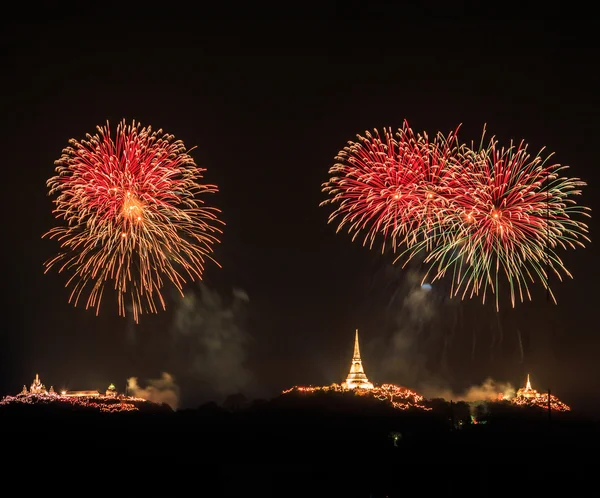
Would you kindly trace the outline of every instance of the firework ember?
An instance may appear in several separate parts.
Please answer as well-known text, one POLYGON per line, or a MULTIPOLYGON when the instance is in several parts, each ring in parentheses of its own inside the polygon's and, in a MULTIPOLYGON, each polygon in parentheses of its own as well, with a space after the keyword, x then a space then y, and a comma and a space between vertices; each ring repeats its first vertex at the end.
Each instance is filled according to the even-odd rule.
POLYGON ((218 210, 205 205, 197 196, 217 192, 217 186, 200 184, 204 169, 198 167, 182 142, 169 135, 134 122, 129 126, 123 120, 117 127, 114 140, 108 123, 103 127, 98 127, 98 133, 82 141, 72 140, 56 164, 56 174, 47 183, 50 195, 56 195, 54 216, 63 223, 43 235, 59 241, 62 252, 45 263, 46 271, 56 266, 59 272, 67 270, 73 272, 66 285, 74 285, 69 300, 75 304, 87 293, 86 308, 95 307, 97 314, 107 283, 116 290, 119 315, 124 315, 129 308, 137 322, 140 314, 166 308, 161 291, 168 280, 181 292, 186 281, 201 279, 206 261, 212 258, 212 247, 218 240, 219 229, 218 210))

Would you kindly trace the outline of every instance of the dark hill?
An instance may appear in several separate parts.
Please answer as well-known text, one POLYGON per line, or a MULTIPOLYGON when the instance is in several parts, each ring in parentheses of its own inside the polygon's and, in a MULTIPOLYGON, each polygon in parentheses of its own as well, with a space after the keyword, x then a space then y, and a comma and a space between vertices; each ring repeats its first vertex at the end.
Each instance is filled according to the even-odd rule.
MULTIPOLYGON (((2 407, 0 413, 3 453, 10 456, 10 463, 26 467, 32 458, 45 465, 56 463, 70 471, 109 468, 113 479, 126 483, 133 478, 134 467, 145 473, 141 484, 156 483, 149 490, 153 493, 161 489, 169 495, 178 484, 193 481, 197 494, 215 496, 400 496, 408 492, 464 496, 474 486, 492 490, 506 485, 505 494, 526 471, 552 481, 551 497, 564 484, 573 493, 591 479, 594 461, 587 455, 600 444, 599 424, 595 421, 583 419, 572 413, 548 414, 542 410, 516 409, 508 404, 492 403, 475 409, 480 423, 472 424, 467 406, 436 400, 434 410, 398 410, 366 398, 333 394, 314 396, 280 396, 274 399, 228 404, 228 408, 211 403, 192 409, 175 411, 155 405, 156 410, 114 413, 91 411, 65 411, 61 406, 2 407), (218 486, 218 492, 209 492, 205 486, 218 486)), ((517 488, 535 497, 540 485, 536 478, 523 481, 517 488)), ((477 496, 489 496, 480 489, 477 496)))

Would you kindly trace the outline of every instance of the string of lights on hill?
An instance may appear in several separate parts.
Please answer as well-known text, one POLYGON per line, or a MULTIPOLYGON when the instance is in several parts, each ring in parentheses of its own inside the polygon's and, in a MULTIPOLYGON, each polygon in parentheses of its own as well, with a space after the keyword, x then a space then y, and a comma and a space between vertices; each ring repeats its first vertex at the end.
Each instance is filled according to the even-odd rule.
MULTIPOLYGON (((47 390, 37 374, 29 390, 24 386, 20 394, 6 396, 0 400, 0 406, 23 404, 28 405, 52 405, 56 407, 79 409, 83 408, 106 412, 139 411, 140 406, 155 404, 144 399, 117 393, 115 386, 111 384, 103 395, 98 391, 63 391, 56 393, 53 387, 47 390)), ((396 409, 407 410, 412 408, 427 411, 433 410, 425 397, 407 388, 388 383, 376 386, 369 381, 363 369, 358 340, 358 331, 356 331, 354 350, 350 371, 346 380, 340 385, 335 383, 328 386, 295 386, 282 392, 283 395, 294 393, 309 395, 317 393, 339 393, 350 392, 358 396, 369 397, 389 404, 396 409)), ((503 402, 507 401, 514 405, 522 407, 537 407, 560 412, 571 411, 570 407, 550 393, 540 393, 533 389, 528 375, 525 387, 519 389, 513 397, 500 392, 495 400, 480 400, 503 402)))
POLYGON ((104 396, 94 397, 79 396, 75 397, 65 396, 58 394, 32 394, 30 393, 25 395, 21 394, 14 396, 7 396, 0 400, 0 405, 18 404, 39 405, 46 405, 61 406, 66 408, 77 409, 85 408, 107 413, 134 411, 140 410, 133 402, 147 402, 146 400, 128 397, 110 398, 104 396))
MULTIPOLYGON (((392 384, 385 384, 371 388, 359 388, 349 389, 335 383, 329 386, 297 386, 284 390, 282 394, 296 393, 303 394, 313 394, 321 392, 352 392, 358 396, 372 397, 380 401, 389 403, 396 409, 405 410, 413 408, 429 411, 433 409, 427 406, 427 398, 409 389, 392 384)), ((537 407, 545 409, 549 406, 552 411, 566 412, 572 410, 569 406, 561 401, 555 396, 550 393, 550 406, 547 393, 538 393, 537 390, 521 388, 513 398, 507 398, 505 394, 499 392, 497 400, 481 400, 502 402, 507 401, 516 406, 527 407, 537 407)))
POLYGON ((535 406, 543 408, 549 408, 554 411, 568 411, 572 410, 569 406, 562 402, 555 396, 550 393, 540 393, 531 387, 530 379, 528 375, 525 387, 519 389, 514 397, 510 399, 511 403, 518 406, 535 406))
MULTIPOLYGON (((370 396, 380 401, 387 401, 395 408, 405 410, 412 407, 428 411, 432 409, 423 405, 424 397, 411 390, 392 384, 385 384, 371 388, 353 388, 354 394, 361 396, 370 396)), ((289 389, 284 390, 282 394, 287 394, 293 392, 303 393, 332 392, 338 392, 351 391, 337 384, 333 384, 329 386, 295 386, 289 389)))
MULTIPOLYGON (((52 387, 47 391, 37 376, 29 392, 24 386, 23 391, 16 395, 8 395, 0 400, 0 406, 5 406, 17 404, 34 405, 51 405, 68 408, 85 408, 107 413, 131 411, 139 411, 139 406, 150 402, 142 398, 117 394, 112 384, 104 395, 96 391, 62 391, 56 394, 52 387)), ((301 395, 309 395, 319 393, 336 393, 351 392, 357 396, 370 397, 382 402, 386 402, 395 408, 401 410, 407 410, 411 408, 427 411, 432 411, 431 407, 427 406, 428 401, 425 397, 410 389, 392 384, 384 384, 380 386, 366 387, 348 387, 347 383, 340 385, 335 383, 328 386, 297 386, 284 390, 281 394, 297 393, 301 395)), ((537 407, 554 411, 563 412, 571 411, 570 407, 551 394, 538 392, 532 388, 528 376, 526 386, 519 389, 514 397, 509 397, 499 392, 497 400, 486 401, 509 402, 513 405, 523 407, 537 407)))
MULTIPOLYGON (((282 392, 282 394, 296 393, 311 394, 322 392, 352 392, 359 396, 369 396, 392 405, 396 409, 405 410, 413 408, 429 411, 433 409, 427 406, 427 400, 421 395, 404 387, 391 384, 373 385, 368 379, 364 371, 360 354, 358 335, 358 329, 356 331, 353 356, 349 374, 345 382, 340 385, 335 383, 328 386, 295 386, 282 392)), ((508 397, 502 393, 498 394, 497 400, 488 400, 497 402, 509 401, 516 406, 539 407, 563 412, 570 411, 570 407, 562 402, 555 396, 549 393, 539 393, 531 387, 530 379, 528 375, 526 386, 518 390, 514 397, 508 397)))
POLYGON ((144 399, 117 393, 115 386, 111 384, 103 395, 98 391, 68 391, 64 390, 59 393, 55 392, 52 385, 48 391, 37 374, 28 391, 25 385, 19 394, 13 396, 9 395, 0 400, 0 406, 19 405, 51 406, 57 408, 65 408, 71 410, 78 410, 85 409, 107 413, 139 411, 141 406, 152 403, 144 399))

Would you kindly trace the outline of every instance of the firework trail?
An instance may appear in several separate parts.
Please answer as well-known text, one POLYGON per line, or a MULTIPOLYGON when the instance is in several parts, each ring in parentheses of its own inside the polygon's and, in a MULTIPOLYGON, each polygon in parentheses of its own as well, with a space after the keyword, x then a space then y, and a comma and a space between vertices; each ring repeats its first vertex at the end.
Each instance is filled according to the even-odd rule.
MULTIPOLYGON (((549 163, 550 155, 543 157, 543 149, 536 155, 529 154, 526 143, 512 144, 507 148, 500 147, 493 137, 487 146, 477 148, 462 146, 460 151, 463 165, 459 188, 454 190, 453 209, 448 211, 443 223, 443 237, 439 237, 424 260, 429 267, 428 277, 434 281, 449 273, 452 279, 452 295, 466 297, 481 296, 484 303, 488 293, 494 294, 497 310, 500 282, 504 281, 508 286, 513 308, 516 300, 531 299, 529 285, 539 280, 556 304, 549 282, 550 273, 562 280, 563 276, 571 276, 556 250, 583 247, 585 241, 589 242, 587 224, 574 220, 573 216, 589 216, 589 209, 578 205, 572 197, 580 194, 585 183, 579 179, 562 176, 567 166, 549 163)), ((410 256, 414 255, 416 248, 412 248, 410 256)))
POLYGON ((384 129, 383 139, 377 130, 360 135, 357 142, 350 142, 336 157, 336 163, 329 171, 331 178, 321 186, 330 197, 320 204, 338 204, 329 217, 329 223, 338 222, 338 232, 345 228, 353 235, 352 241, 364 233, 363 244, 372 248, 378 235, 383 236, 382 253, 388 241, 394 251, 401 245, 411 246, 423 242, 427 245, 451 206, 454 189, 458 187, 456 180, 456 168, 453 163, 457 157, 458 142, 455 131, 446 137, 439 133, 431 142, 427 135, 415 134, 406 121, 394 136, 390 128, 384 129))
POLYGON ((67 270, 73 272, 66 285, 73 285, 69 301, 75 304, 87 293, 86 308, 95 307, 97 314, 107 283, 116 290, 119 314, 125 317, 126 309, 131 310, 137 323, 141 313, 155 312, 166 307, 161 291, 168 280, 182 293, 182 286, 189 280, 202 279, 206 260, 212 260, 212 246, 218 242, 219 209, 205 206, 199 195, 217 192, 217 186, 199 183, 205 169, 197 167, 182 141, 134 122, 128 126, 124 120, 117 126, 114 140, 108 123, 103 127, 97 127, 98 133, 81 141, 73 139, 56 162, 56 175, 48 180, 49 195, 56 195, 54 214, 62 223, 42 236, 59 240, 62 252, 45 263, 46 272, 55 267, 61 272, 67 270))

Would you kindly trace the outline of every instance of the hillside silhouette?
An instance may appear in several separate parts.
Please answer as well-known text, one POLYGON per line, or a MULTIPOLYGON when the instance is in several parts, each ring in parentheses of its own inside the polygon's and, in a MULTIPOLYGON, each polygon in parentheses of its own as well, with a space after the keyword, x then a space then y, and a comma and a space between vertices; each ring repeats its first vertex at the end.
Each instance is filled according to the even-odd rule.
MULTIPOLYGON (((53 462, 60 453, 60 464, 73 468, 109 465, 112 470, 139 464, 148 469, 158 466, 157 474, 153 478, 158 490, 165 485, 168 492, 174 484, 165 472, 175 473, 177 485, 201 475, 205 486, 217 486, 210 496, 401 496, 407 492, 448 492, 463 496, 463 481, 493 489, 508 475, 516 478, 525 470, 551 472, 553 486, 567 486, 571 491, 591 479, 593 461, 586 455, 600 443, 599 424, 594 420, 582 418, 572 412, 549 414, 539 408, 519 407, 504 401, 474 404, 448 402, 442 399, 429 400, 430 411, 416 409, 400 410, 372 398, 356 396, 351 393, 323 392, 310 395, 290 393, 268 400, 247 400, 242 394, 231 396, 220 405, 212 402, 190 409, 173 411, 166 405, 148 404, 140 411, 106 413, 78 408, 70 409, 60 404, 16 404, 0 407, 5 455, 14 455, 14 462, 25 462, 34 456, 37 461, 53 462), (575 483, 571 480, 572 472, 583 473, 575 483)), ((538 489, 537 481, 525 480, 518 489, 538 489)), ((128 483, 128 473, 114 478, 128 483)))

